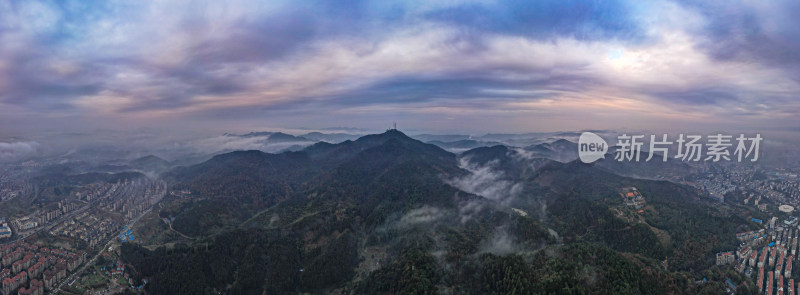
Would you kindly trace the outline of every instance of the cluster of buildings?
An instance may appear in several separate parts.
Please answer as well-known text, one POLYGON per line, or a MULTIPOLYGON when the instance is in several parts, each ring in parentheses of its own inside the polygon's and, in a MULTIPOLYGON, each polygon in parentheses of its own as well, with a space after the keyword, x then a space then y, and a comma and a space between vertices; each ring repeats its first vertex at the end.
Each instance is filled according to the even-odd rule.
POLYGON ((50 210, 43 210, 38 213, 37 220, 40 225, 48 224, 50 222, 63 215, 80 208, 85 204, 75 201, 71 201, 66 199, 62 199, 57 203, 57 207, 50 210))
POLYGON ((14 220, 14 226, 20 231, 28 231, 48 224, 62 216, 78 209, 86 205, 79 201, 73 200, 65 200, 58 201, 57 206, 47 209, 37 210, 33 213, 18 219, 14 220))
MULTIPOLYGON (((755 182, 750 182, 748 186, 742 188, 749 192, 749 196, 758 195, 760 199, 762 197, 771 200, 776 203, 786 203, 796 205, 800 204, 800 196, 790 197, 796 193, 789 192, 782 192, 774 189, 775 187, 773 181, 753 181, 755 182)), ((754 204, 757 206, 762 206, 758 204, 754 204)), ((765 209, 758 207, 763 211, 765 209)))
POLYGON ((70 195, 76 199, 83 200, 87 202, 91 202, 105 195, 110 191, 117 188, 119 185, 119 181, 115 184, 111 184, 103 182, 98 183, 94 183, 82 186, 80 189, 73 190, 70 195))
POLYGON ((721 202, 725 202, 725 195, 734 191, 740 192, 745 196, 744 205, 755 205, 760 211, 768 211, 768 204, 779 204, 790 205, 796 208, 800 208, 800 184, 799 169, 795 171, 777 170, 768 171, 757 166, 745 165, 737 165, 733 163, 714 163, 704 162, 697 164, 689 163, 692 168, 692 174, 674 180, 680 183, 691 185, 699 191, 706 193, 709 197, 721 202))
POLYGON ((152 206, 163 198, 167 190, 167 186, 164 181, 154 180, 145 177, 141 178, 120 180, 115 183, 95 183, 83 186, 72 191, 71 197, 79 202, 87 202, 91 208, 77 213, 74 217, 53 226, 49 231, 51 235, 79 239, 83 241, 90 247, 101 245, 114 236, 121 228, 125 220, 130 220, 149 210, 152 206))
POLYGON ((133 278, 126 272, 126 268, 124 263, 120 260, 116 260, 103 267, 103 270, 107 276, 113 277, 114 276, 120 276, 124 278, 129 284, 133 284, 133 278))
POLYGON ((688 184, 705 193, 711 198, 720 202, 724 202, 726 194, 737 189, 738 185, 751 180, 756 169, 745 165, 727 165, 723 163, 714 163, 702 162, 704 163, 694 164, 693 169, 694 173, 696 173, 696 177, 689 177, 695 179, 691 182, 682 182, 688 184))
POLYGON ((88 247, 94 247, 103 243, 109 239, 111 235, 121 228, 121 224, 115 221, 106 214, 92 211, 87 211, 77 215, 72 219, 57 225, 49 231, 51 235, 60 236, 79 239, 87 243, 88 247))
POLYGON ((641 209, 645 204, 645 200, 637 188, 633 187, 625 187, 620 190, 620 194, 623 199, 624 203, 629 207, 637 209, 641 209))
POLYGON ((32 187, 28 182, 13 179, 8 175, 4 174, 0 176, 0 201, 3 201, 12 199, 22 195, 26 195, 32 191, 32 187))
POLYGON ((0 246, 0 254, 2 258, 0 262, 0 281, 2 281, 2 295, 21 294, 31 294, 40 295, 50 291, 62 280, 66 277, 67 273, 75 270, 86 261, 86 252, 82 251, 75 253, 60 249, 51 249, 19 241, 14 243, 0 246))
POLYGON ((99 208, 112 212, 121 213, 126 219, 131 219, 146 211, 163 198, 167 190, 167 184, 163 181, 146 178, 138 178, 136 179, 127 179, 113 184, 107 192, 103 195, 99 201, 99 208))
POLYGON ((716 264, 718 265, 722 265, 731 264, 735 263, 736 257, 736 256, 733 251, 729 251, 727 252, 721 252, 716 254, 716 264))
POLYGON ((759 194, 759 196, 755 196, 751 193, 749 196, 745 198, 743 202, 744 202, 745 205, 749 205, 752 202, 760 211, 765 212, 767 209, 767 204, 763 202, 762 203, 762 198, 759 194))
POLYGON ((4 238, 8 238, 12 236, 12 231, 10 227, 8 225, 5 218, 4 217, 0 217, 0 239, 4 238))
MULTIPOLYGON (((771 172, 766 172, 767 180, 762 177, 758 178, 753 177, 745 179, 738 183, 738 188, 743 191, 749 194, 751 197, 755 195, 759 198, 765 198, 777 204, 787 204, 796 207, 800 206, 800 178, 795 174, 786 174, 771 172)), ((754 205, 759 206, 759 204, 754 205)))
POLYGON ((15 227, 18 231, 26 231, 34 229, 39 226, 39 223, 33 215, 29 215, 21 218, 18 218, 12 221, 15 227))
POLYGON ((764 183, 762 189, 765 190, 769 190, 777 194, 781 194, 786 200, 792 200, 795 205, 797 201, 800 201, 800 182, 795 174, 795 177, 789 178, 777 179, 770 181, 764 183))
POLYGON ((702 190, 709 194, 710 197, 720 202, 724 202, 724 196, 728 193, 733 191, 737 188, 730 181, 723 179, 718 181, 710 180, 705 180, 701 182, 702 190))
POLYGON ((693 186, 700 191, 704 192, 711 198, 724 203, 726 194, 735 190, 744 188, 753 184, 757 181, 754 177, 756 169, 747 165, 735 165, 717 164, 704 162, 698 165, 697 177, 694 182, 685 183, 693 186))
MULTIPOLYGON (((36 230, 48 231, 51 235, 82 240, 91 248, 101 246, 121 230, 123 223, 142 214, 163 198, 167 191, 166 182, 145 178, 139 178, 119 181, 115 183, 95 183, 74 189, 70 197, 55 204, 48 205, 47 210, 40 209, 32 214, 13 220, 12 227, 19 231, 36 230)), ((0 247, 0 282, 2 282, 2 295, 21 294, 45 294, 58 287, 59 283, 86 261, 86 253, 82 251, 75 253, 57 249, 48 249, 19 241, 0 247)), ((123 270, 111 270, 126 275, 123 270)))
POLYGON ((797 219, 793 218, 782 222, 777 222, 777 218, 774 217, 766 224, 766 228, 755 231, 744 232, 736 234, 737 239, 742 242, 735 251, 717 253, 716 258, 717 265, 734 265, 736 271, 744 273, 747 277, 752 277, 753 273, 757 273, 755 281, 760 293, 771 294, 795 294, 793 290, 800 290, 800 286, 796 286, 792 277, 794 261, 798 260, 799 252, 798 235, 800 235, 800 228, 796 227, 797 219))

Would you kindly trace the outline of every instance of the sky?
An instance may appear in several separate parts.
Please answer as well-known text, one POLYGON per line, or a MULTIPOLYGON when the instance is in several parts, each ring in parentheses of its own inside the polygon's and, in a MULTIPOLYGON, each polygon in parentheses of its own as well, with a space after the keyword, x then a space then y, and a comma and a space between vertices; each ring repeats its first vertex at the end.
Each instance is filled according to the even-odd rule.
POLYGON ((608 129, 682 129, 800 132, 800 28, 793 12, 800 11, 800 2, 792 0, 752 1, 459 1, 79 1, 0 0, 0 135, 21 136, 31 133, 155 129, 167 132, 211 132, 338 127, 382 129, 397 121, 400 128, 437 133, 470 133, 608 129))

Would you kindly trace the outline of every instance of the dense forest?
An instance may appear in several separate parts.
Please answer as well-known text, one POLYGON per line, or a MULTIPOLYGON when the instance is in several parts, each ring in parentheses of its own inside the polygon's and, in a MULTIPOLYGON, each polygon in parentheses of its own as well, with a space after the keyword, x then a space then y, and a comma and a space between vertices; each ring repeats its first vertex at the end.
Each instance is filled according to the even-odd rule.
POLYGON ((191 189, 191 197, 166 199, 159 213, 162 218, 170 218, 175 229, 196 238, 190 243, 148 250, 133 243, 122 247, 123 260, 133 266, 135 278, 149 280, 145 287, 149 294, 289 294, 293 293, 414 294, 446 293, 467 294, 636 294, 693 293, 721 290, 717 284, 730 277, 738 284, 748 279, 713 266, 713 252, 736 248, 735 232, 751 229, 746 221, 753 212, 722 209, 697 196, 693 190, 673 183, 623 177, 597 167, 576 162, 562 163, 542 158, 531 158, 503 146, 473 149, 457 157, 437 147, 416 141, 395 130, 334 145, 321 142, 301 151, 274 155, 255 151, 227 153, 195 166, 175 169, 165 175, 175 189, 191 189), (641 211, 626 207, 619 196, 620 187, 636 186, 648 201, 641 211), (473 174, 487 173, 494 177, 487 190, 455 185, 457 179, 480 182, 473 174), (505 198, 486 198, 477 193, 492 192, 494 183, 513 185, 514 190, 500 190, 505 198), (705 284, 694 283, 702 277, 713 279, 705 284))
POLYGON ((155 294, 217 294, 222 291, 234 294, 261 294, 265 292, 272 294, 283 294, 301 291, 315 291, 344 282, 352 277, 354 268, 357 263, 356 241, 352 234, 345 233, 325 246, 305 251, 302 239, 291 233, 276 231, 263 231, 252 230, 229 232, 202 244, 191 247, 184 244, 168 249, 164 247, 151 251, 133 244, 124 244, 122 250, 122 259, 133 265, 133 272, 136 276, 150 278, 147 287, 148 292, 155 294))
POLYGON ((622 254, 602 246, 580 243, 550 248, 531 254, 498 255, 489 253, 468 256, 452 269, 438 260, 424 248, 406 248, 399 252, 389 264, 371 273, 363 280, 350 283, 356 262, 355 247, 347 236, 332 242, 330 246, 320 251, 303 251, 301 241, 295 237, 275 232, 248 231, 222 236, 205 246, 190 247, 182 245, 169 250, 162 248, 152 251, 126 244, 123 249, 123 259, 131 263, 136 275, 151 278, 145 289, 151 294, 216 294, 220 292, 231 294, 285 294, 332 291, 331 286, 346 293, 365 294, 428 294, 444 291, 467 294, 647 294, 692 293, 702 290, 688 283, 690 279, 664 271, 647 259, 622 254))

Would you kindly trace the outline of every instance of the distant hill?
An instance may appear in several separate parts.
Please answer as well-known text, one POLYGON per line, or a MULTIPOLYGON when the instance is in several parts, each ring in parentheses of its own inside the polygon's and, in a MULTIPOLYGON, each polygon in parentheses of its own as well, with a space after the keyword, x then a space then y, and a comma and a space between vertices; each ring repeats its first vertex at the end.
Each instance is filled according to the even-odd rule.
POLYGON ((466 139, 462 140, 447 142, 436 140, 430 141, 427 143, 433 144, 449 151, 457 153, 472 149, 479 147, 492 146, 499 145, 502 143, 492 141, 488 142, 466 139))
POLYGON ((294 136, 289 134, 278 132, 276 132, 271 134, 267 137, 268 142, 274 143, 289 142, 299 142, 310 141, 312 140, 302 137, 294 136))
POLYGON ((129 162, 129 166, 135 169, 143 170, 148 171, 162 171, 172 166, 170 162, 159 157, 152 155, 148 155, 143 157, 135 159, 129 162))
POLYGON ((450 134, 441 135, 431 134, 419 134, 411 136, 416 139, 424 142, 437 141, 446 142, 450 142, 462 140, 466 140, 472 137, 468 135, 450 134))
POLYGON ((164 178, 176 182, 175 186, 188 189, 199 195, 233 197, 264 204, 272 204, 280 200, 284 199, 300 186, 304 175, 313 170, 308 155, 301 153, 294 153, 270 154, 255 150, 249 151, 239 151, 218 155, 203 163, 187 167, 180 167, 164 174, 164 178))
POLYGON ((678 178, 687 175, 691 172, 691 167, 685 162, 674 159, 670 159, 667 161, 662 161, 662 157, 659 153, 654 153, 654 158, 647 162, 648 152, 643 152, 639 161, 618 161, 614 159, 614 153, 608 153, 605 158, 598 161, 596 165, 597 167, 619 175, 636 178, 653 179, 669 179, 678 178))
POLYGON ((324 141, 330 143, 339 143, 348 140, 354 140, 358 138, 363 135, 350 134, 346 133, 327 133, 315 132, 311 132, 306 134, 300 135, 301 137, 313 140, 320 141, 324 141))
POLYGON ((563 139, 559 139, 549 143, 544 143, 530 146, 523 148, 527 151, 534 153, 534 155, 551 159, 561 162, 569 162, 578 158, 578 147, 576 143, 563 139))
POLYGON ((398 131, 387 131, 386 133, 361 137, 355 141, 348 141, 338 144, 319 142, 300 151, 271 154, 258 151, 245 151, 228 153, 216 156, 210 160, 200 164, 176 169, 164 176, 175 182, 177 187, 184 187, 204 196, 226 196, 255 201, 260 200, 270 204, 286 198, 299 191, 311 187, 310 181, 323 181, 331 173, 341 172, 341 169, 361 167, 372 169, 365 176, 374 176, 378 168, 391 169, 380 165, 398 165, 414 160, 418 160, 423 163, 440 164, 445 163, 450 166, 441 171, 458 169, 455 164, 455 156, 433 145, 423 143, 410 138, 398 131))
POLYGON ((239 135, 235 134, 229 134, 227 133, 223 135, 225 135, 243 137, 262 137, 269 136, 274 133, 272 132, 250 132, 248 133, 239 135))

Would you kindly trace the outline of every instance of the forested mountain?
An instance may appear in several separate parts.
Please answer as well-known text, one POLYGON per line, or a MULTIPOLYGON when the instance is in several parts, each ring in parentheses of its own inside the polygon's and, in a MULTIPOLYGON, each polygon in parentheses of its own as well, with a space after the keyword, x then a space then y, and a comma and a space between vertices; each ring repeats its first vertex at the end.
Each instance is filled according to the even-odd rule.
POLYGON ((290 142, 307 141, 311 141, 309 139, 292 135, 280 132, 275 132, 277 133, 273 133, 268 136, 267 140, 271 142, 290 142))
POLYGON ((526 150, 537 156, 548 158, 562 162, 569 162, 578 158, 578 147, 576 143, 564 139, 560 139, 553 142, 534 145, 523 148, 526 150))
POLYGON ((433 144, 449 151, 457 153, 476 148, 480 147, 493 146, 501 144, 501 143, 493 141, 488 142, 469 139, 461 139, 463 140, 452 141, 444 142, 446 141, 436 140, 428 141, 427 143, 433 144))
MULTIPOLYGON (((503 146, 481 147, 456 155, 435 146, 415 140, 396 130, 335 144, 320 142, 296 152, 269 154, 254 150, 221 154, 201 164, 175 169, 164 175, 174 189, 188 189, 191 196, 167 198, 159 214, 170 219, 174 228, 195 238, 192 243, 151 251, 131 243, 122 248, 124 260, 133 265, 137 279, 148 278, 147 291, 152 294, 192 293, 197 294, 287 294, 299 292, 372 294, 409 293, 505 294, 554 293, 696 293, 706 288, 692 283, 692 278, 711 269, 714 251, 736 246, 735 231, 746 230, 747 212, 737 214, 719 210, 697 197, 692 189, 667 182, 627 178, 591 165, 574 162, 563 163, 533 154, 531 150, 503 146), (639 212, 622 204, 619 188, 635 185, 647 198, 647 205, 639 212)), ((540 151, 566 152, 568 141, 539 146, 540 151)))

